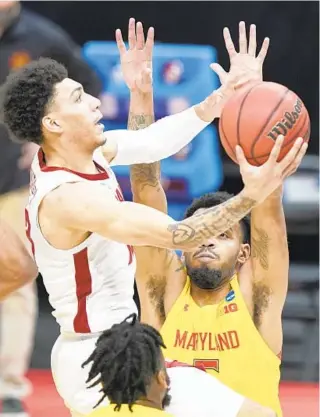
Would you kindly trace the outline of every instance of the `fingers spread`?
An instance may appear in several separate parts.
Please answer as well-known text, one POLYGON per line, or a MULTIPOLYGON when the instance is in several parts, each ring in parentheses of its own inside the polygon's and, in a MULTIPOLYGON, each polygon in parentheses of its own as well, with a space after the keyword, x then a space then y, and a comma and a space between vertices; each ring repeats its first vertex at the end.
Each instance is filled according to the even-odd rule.
POLYGON ((135 20, 134 18, 130 18, 129 22, 128 31, 128 37, 129 49, 134 49, 136 45, 136 37, 135 24, 135 20))
POLYGON ((255 57, 256 53, 256 26, 253 24, 251 25, 250 26, 249 42, 249 46, 248 51, 249 55, 255 57))
POLYGON ((279 135, 276 140, 275 144, 272 149, 269 157, 267 163, 274 165, 276 164, 279 156, 284 139, 284 137, 283 135, 279 135))
POLYGON ((246 54, 247 52, 247 41, 246 30, 245 21, 244 23, 243 21, 239 23, 239 52, 242 54, 246 54))
POLYGON ((117 45, 120 55, 120 56, 124 54, 126 52, 126 48, 123 39, 122 34, 120 29, 117 29, 116 32, 116 41, 117 45))
POLYGON ((144 47, 145 42, 144 35, 143 26, 141 22, 138 22, 136 26, 136 45, 137 49, 142 50, 144 47))
POLYGON ((270 42, 270 40, 269 38, 265 38, 262 45, 261 49, 257 57, 260 61, 262 63, 263 63, 267 54, 270 42))
POLYGON ((226 48, 228 52, 230 58, 234 57, 237 53, 235 49, 234 44, 231 37, 229 29, 225 27, 223 31, 223 34, 225 42, 226 48))

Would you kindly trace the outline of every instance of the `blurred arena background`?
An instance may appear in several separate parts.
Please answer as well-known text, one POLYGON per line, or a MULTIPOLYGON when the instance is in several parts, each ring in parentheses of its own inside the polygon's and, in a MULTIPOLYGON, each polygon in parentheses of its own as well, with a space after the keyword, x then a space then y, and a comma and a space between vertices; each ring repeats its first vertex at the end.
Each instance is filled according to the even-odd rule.
MULTIPOLYGON (((81 1, 77 2, 22 2, 23 7, 44 16, 60 25, 82 48, 82 54, 97 73, 102 83, 102 101, 106 128, 126 127, 128 96, 119 72, 117 53, 114 43, 114 30, 119 27, 125 32, 129 17, 134 17, 146 26, 155 26, 157 44, 154 59, 155 101, 156 117, 161 117, 179 111, 203 98, 209 91, 218 87, 218 81, 208 68, 209 63, 216 60, 227 68, 227 55, 223 43, 222 30, 225 25, 230 28, 233 38, 237 39, 238 22, 256 23, 259 43, 267 35, 271 42, 264 69, 264 80, 282 83, 296 92, 304 101, 311 117, 311 137, 308 153, 300 169, 285 185, 284 199, 291 255, 290 286, 283 317, 284 337, 281 395, 285 417, 314 417, 318 415, 319 401, 318 385, 319 375, 319 213, 318 202, 319 180, 319 2, 109 2, 81 1)), ((237 167, 228 159, 220 145, 216 126, 212 125, 201 134, 190 147, 162 163, 164 183, 168 194, 170 215, 178 219, 192 198, 209 191, 223 189, 235 193, 240 190, 241 182, 237 167)), ((34 352, 32 356, 30 376, 35 383, 34 393, 27 401, 32 417, 63 417, 68 415, 54 389, 50 374, 50 351, 59 330, 52 316, 41 278, 38 280, 39 302, 39 314, 34 352)), ((127 169, 118 169, 117 173, 125 195, 130 199, 127 169)))

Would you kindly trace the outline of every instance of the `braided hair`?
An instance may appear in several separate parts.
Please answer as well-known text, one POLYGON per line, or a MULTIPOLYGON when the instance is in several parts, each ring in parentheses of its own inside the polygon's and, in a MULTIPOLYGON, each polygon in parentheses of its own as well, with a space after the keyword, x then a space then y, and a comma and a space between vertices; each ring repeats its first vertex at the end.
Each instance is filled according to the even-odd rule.
POLYGON ((161 347, 165 348, 163 340, 161 336, 157 330, 150 326, 138 322, 136 314, 132 314, 119 324, 115 324, 109 329, 103 332, 97 341, 95 349, 88 359, 83 363, 82 368, 92 362, 88 378, 86 382, 91 384, 89 389, 101 383, 102 397, 95 407, 96 408, 107 396, 112 404, 116 404, 115 411, 119 411, 122 404, 127 404, 132 412, 132 405, 139 399, 146 396, 149 386, 154 375, 164 367, 161 358, 161 347))

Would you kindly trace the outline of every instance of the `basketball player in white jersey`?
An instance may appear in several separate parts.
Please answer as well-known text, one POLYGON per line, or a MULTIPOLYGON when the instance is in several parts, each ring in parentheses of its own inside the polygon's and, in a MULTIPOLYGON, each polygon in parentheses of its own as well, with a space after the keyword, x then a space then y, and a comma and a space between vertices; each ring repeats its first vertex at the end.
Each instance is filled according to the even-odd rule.
POLYGON ((136 315, 132 314, 124 321, 103 332, 97 341, 95 348, 83 365, 89 368, 89 384, 101 386, 100 402, 108 397, 113 406, 96 409, 87 417, 100 417, 115 415, 114 408, 121 407, 119 416, 127 416, 131 414, 127 408, 133 406, 133 416, 152 416, 160 414, 160 410, 164 410, 163 415, 178 417, 276 417, 274 412, 251 401, 238 394, 202 370, 175 361, 165 362, 162 350, 165 346, 162 338, 157 330, 146 324, 139 323, 136 315))
POLYGON ((1 218, 1 212, 0 215, 0 291, 0 300, 3 300, 7 296, 13 292, 36 279, 38 273, 36 265, 22 242, 16 234, 1 218))
MULTIPOLYGON (((125 130, 104 132, 101 124, 100 101, 84 92, 82 86, 68 78, 65 68, 53 60, 41 59, 10 74, 3 86, 3 106, 4 122, 15 137, 25 142, 32 141, 41 145, 32 165, 29 203, 26 212, 27 232, 38 268, 42 275, 55 316, 61 328, 61 334, 52 351, 52 371, 58 391, 75 416, 89 413, 99 397, 99 389, 88 392, 86 386, 87 372, 80 365, 93 349, 97 336, 103 331, 136 311, 133 295, 135 260, 131 245, 147 245, 187 251, 195 249, 211 236, 219 235, 237 222, 278 187, 287 168, 293 162, 287 158, 283 163, 276 164, 282 142, 277 141, 269 162, 252 172, 242 166, 244 188, 238 195, 224 204, 205 211, 182 222, 176 222, 165 214, 141 205, 123 201, 120 189, 110 166, 115 165, 153 162, 172 155, 187 144, 219 114, 224 101, 233 94, 237 74, 229 74, 221 88, 199 104, 183 112, 163 119, 140 131, 130 132, 125 130)), ((145 45, 140 25, 136 36, 134 19, 129 22, 129 50, 126 51, 119 30, 117 36, 124 74, 137 112, 144 99, 144 87, 150 75, 153 29, 149 30, 145 45)))

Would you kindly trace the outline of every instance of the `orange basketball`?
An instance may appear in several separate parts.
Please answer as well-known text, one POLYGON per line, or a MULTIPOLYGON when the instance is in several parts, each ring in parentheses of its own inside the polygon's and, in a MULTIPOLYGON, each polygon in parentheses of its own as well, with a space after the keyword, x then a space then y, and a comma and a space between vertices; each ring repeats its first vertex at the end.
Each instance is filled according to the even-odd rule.
POLYGON ((298 137, 303 137, 304 141, 308 141, 310 136, 310 121, 308 112, 301 99, 293 92, 286 87, 276 83, 268 82, 261 82, 246 86, 237 91, 225 105, 219 123, 219 130, 221 142, 226 152, 232 160, 236 162, 235 145, 241 146, 249 163, 258 166, 263 164, 268 158, 278 135, 282 134, 285 138, 279 158, 279 162, 287 154, 298 137))

